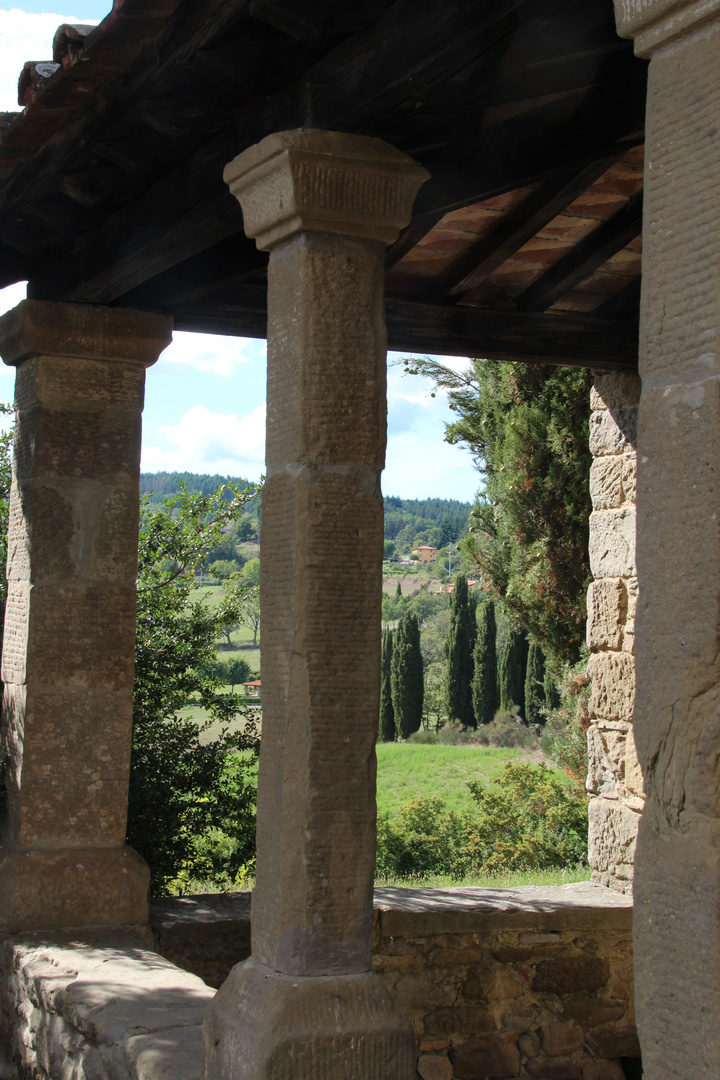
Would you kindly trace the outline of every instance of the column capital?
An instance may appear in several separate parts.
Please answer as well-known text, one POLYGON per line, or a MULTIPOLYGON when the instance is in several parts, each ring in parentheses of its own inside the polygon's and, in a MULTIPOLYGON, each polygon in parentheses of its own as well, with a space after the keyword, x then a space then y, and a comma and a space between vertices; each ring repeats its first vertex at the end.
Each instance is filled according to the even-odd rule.
POLYGON ((638 56, 648 58, 660 47, 720 18, 720 0, 614 0, 618 34, 622 37, 633 38, 635 42, 635 51, 638 56))
POLYGON ((411 158, 380 139, 331 131, 299 129, 292 131, 273 133, 242 153, 226 166, 223 177, 242 207, 246 234, 256 240, 259 249, 268 250, 295 233, 303 231, 319 231, 377 240, 387 244, 392 243, 409 220, 415 195, 429 174, 411 158))
POLYGON ((80 360, 120 361, 150 367, 172 340, 172 317, 127 309, 71 303, 26 299, 0 318, 0 355, 6 365, 17 367, 32 355, 80 360))

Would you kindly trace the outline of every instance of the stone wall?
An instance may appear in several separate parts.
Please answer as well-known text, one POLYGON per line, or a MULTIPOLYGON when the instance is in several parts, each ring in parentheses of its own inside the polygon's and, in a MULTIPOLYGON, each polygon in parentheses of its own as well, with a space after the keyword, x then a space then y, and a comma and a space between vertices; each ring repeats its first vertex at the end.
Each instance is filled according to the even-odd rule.
POLYGON ((631 890, 635 840, 644 799, 641 772, 638 764, 632 728, 635 687, 634 622, 638 591, 635 557, 636 512, 635 508, 637 417, 641 385, 637 376, 623 373, 598 376, 591 394, 590 446, 593 457, 591 472, 590 562, 593 579, 588 592, 587 640, 591 655, 588 672, 591 682, 588 740, 589 768, 587 786, 590 797, 589 859, 595 880, 622 892, 631 890))
MULTIPOLYGON (((455 889, 378 889, 375 893, 373 964, 401 1012, 410 1018, 416 1035, 421 1080, 482 1080, 486 1077, 541 1077, 547 1080, 624 1080, 622 1058, 630 1076, 639 1074, 632 994, 632 911, 629 899, 593 884, 552 888, 526 888, 507 890, 455 889)), ((157 949, 168 957, 218 986, 233 964, 249 953, 249 896, 201 897, 154 902, 152 916, 157 949)))

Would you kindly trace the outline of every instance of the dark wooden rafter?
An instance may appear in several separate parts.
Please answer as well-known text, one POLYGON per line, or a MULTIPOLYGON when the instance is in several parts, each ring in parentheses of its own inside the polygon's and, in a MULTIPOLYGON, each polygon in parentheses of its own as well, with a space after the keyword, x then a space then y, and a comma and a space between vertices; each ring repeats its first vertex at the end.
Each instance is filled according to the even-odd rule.
POLYGON ((519 310, 541 312, 548 310, 559 299, 625 247, 642 232, 642 192, 631 198, 626 205, 611 218, 600 225, 514 299, 519 310))
POLYGON ((475 289, 491 273, 533 237, 593 184, 625 151, 618 148, 610 156, 595 162, 570 176, 566 174, 551 178, 528 196, 519 207, 507 214, 489 234, 481 238, 443 273, 431 283, 423 297, 431 302, 442 302, 449 296, 458 299, 475 289))
POLYGON ((600 318, 618 318, 625 319, 638 317, 641 291, 641 276, 639 275, 629 280, 628 284, 612 295, 593 311, 593 315, 600 318))
MULTIPOLYGON (((602 320, 589 316, 563 316, 492 311, 468 306, 420 304, 388 297, 386 304, 388 347, 392 350, 515 360, 533 363, 590 367, 605 370, 633 370, 637 365, 637 324, 627 320, 602 320)), ((266 291, 263 287, 245 285, 229 290, 225 294, 175 312, 176 329, 265 338, 267 328, 266 291)))

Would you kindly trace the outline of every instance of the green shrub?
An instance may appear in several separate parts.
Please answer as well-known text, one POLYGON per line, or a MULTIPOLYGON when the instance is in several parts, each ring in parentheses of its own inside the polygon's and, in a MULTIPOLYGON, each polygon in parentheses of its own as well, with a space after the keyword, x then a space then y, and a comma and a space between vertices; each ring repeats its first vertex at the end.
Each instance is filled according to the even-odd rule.
POLYGON ((453 812, 437 797, 409 801, 393 819, 381 818, 378 824, 377 873, 407 878, 431 874, 451 874, 458 878, 481 872, 496 873, 518 870, 538 870, 582 865, 586 861, 587 841, 587 799, 580 789, 561 780, 545 766, 508 763, 502 774, 487 788, 475 780, 468 785, 476 805, 471 811, 453 812))

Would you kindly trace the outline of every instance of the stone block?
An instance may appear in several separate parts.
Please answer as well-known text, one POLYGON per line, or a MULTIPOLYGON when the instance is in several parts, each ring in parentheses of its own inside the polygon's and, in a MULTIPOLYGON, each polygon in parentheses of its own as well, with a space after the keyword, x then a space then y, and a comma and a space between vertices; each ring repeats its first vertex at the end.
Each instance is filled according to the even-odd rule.
POLYGON ((590 492, 593 510, 602 510, 620 507, 623 501, 623 473, 624 459, 616 456, 594 458, 590 472, 590 492))
POLYGON ((637 444, 637 408, 631 407, 591 412, 589 443, 591 455, 596 458, 611 455, 618 455, 634 450, 637 444))
POLYGON ((591 571, 595 579, 610 577, 619 578, 635 577, 637 573, 635 560, 636 544, 636 511, 631 506, 613 510, 593 511, 590 517, 589 552, 591 571))
POLYGON ((75 927, 111 926, 143 926, 148 920, 149 871, 143 860, 130 847, 115 848, 80 848, 65 850, 28 850, 0 849, 0 931, 7 933, 75 927))
POLYGON ((488 1078, 513 1077, 519 1075, 521 1064, 520 1053, 513 1037, 497 1033, 475 1038, 450 1053, 456 1080, 484 1080, 488 1078))
POLYGON ((626 1075, 619 1061, 588 1060, 583 1063, 582 1080, 626 1080, 626 1075))
POLYGON ((607 577, 590 583, 588 591, 587 645, 592 650, 603 649, 618 650, 622 647, 623 631, 626 620, 627 595, 622 579, 607 577))
POLYGON ((610 1024, 586 1031, 587 1042, 591 1049, 599 1058, 606 1059, 632 1058, 639 1059, 642 1055, 635 1027, 626 1024, 622 1026, 610 1024))
POLYGON ((6 364, 16 366, 33 356, 63 357, 70 361, 83 359, 116 360, 146 367, 155 363, 160 352, 170 344, 172 333, 172 319, 164 315, 103 306, 53 302, 26 299, 0 318, 0 355, 6 364))
POLYGON ((591 691, 588 709, 591 717, 611 721, 632 723, 635 693, 635 666, 634 659, 629 653, 592 653, 588 666, 588 674, 591 684, 591 691))
POLYGON ((644 784, 642 772, 637 755, 634 734, 632 728, 628 733, 626 744, 625 769, 625 784, 628 790, 637 797, 644 798, 644 784))
POLYGON ((598 872, 616 873, 621 864, 633 866, 635 845, 640 815, 618 800, 610 800, 603 798, 593 798, 589 805, 589 844, 588 855, 590 866, 598 872))
POLYGON ((551 993, 561 995, 572 995, 593 993, 606 985, 610 977, 610 966, 604 958, 580 956, 543 960, 538 964, 531 988, 537 993, 551 993))
POLYGON ((600 375, 595 377, 594 384, 591 390, 591 409, 615 409, 640 405, 641 385, 640 377, 636 373, 620 372, 600 375))
POLYGON ((587 732, 588 754, 588 773, 586 783, 586 790, 591 794, 597 795, 601 794, 608 795, 614 791, 617 783, 620 778, 608 756, 601 732, 597 725, 591 725, 587 732))
POLYGON ((619 1020, 624 1016, 628 1006, 626 1001, 592 997, 564 1003, 563 1009, 564 1015, 574 1020, 584 1028, 597 1026, 619 1020))
POLYGON ((581 1028, 573 1021, 543 1025, 540 1029, 543 1052, 552 1058, 570 1055, 582 1046, 584 1039, 584 1034, 581 1028))
POLYGON ((19 479, 55 479, 59 478, 97 480, 119 477, 138 482, 141 438, 141 414, 133 410, 110 410, 99 412, 66 409, 58 410, 38 405, 33 411, 32 429, 28 432, 29 416, 25 412, 19 416, 19 424, 23 429, 16 441, 16 474, 19 479))
POLYGON ((453 1067, 446 1055, 430 1054, 420 1054, 418 1061, 418 1072, 423 1080, 453 1080, 453 1067))
POLYGON ((536 1058, 541 1052, 541 1043, 536 1033, 529 1031, 525 1031, 518 1037, 517 1044, 521 1055, 531 1059, 536 1058))
POLYGON ((529 1062, 527 1066, 527 1070, 530 1076, 536 1077, 540 1080, 581 1080, 582 1074, 582 1069, 580 1065, 572 1063, 529 1062))
POLYGON ((467 1036, 476 1032, 491 1031, 495 1026, 493 1018, 486 1009, 473 1006, 455 1006, 436 1009, 425 1016, 425 1032, 429 1035, 452 1035, 467 1036))
POLYGON ((632 504, 636 504, 637 478, 637 462, 635 456, 625 456, 622 460, 622 493, 623 501, 632 504))
POLYGON ((205 1061, 203 1080, 216 1080, 231 1075, 236 1080, 296 1080, 299 1075, 321 1079, 342 1076, 350 1080, 362 1080, 369 1076, 392 1076, 394 1080, 417 1080, 415 1037, 410 1022, 399 1014, 378 977, 369 973, 311 978, 284 976, 261 966, 253 958, 235 967, 206 1010, 204 1028, 205 1061))
POLYGON ((49 846, 66 847, 120 846, 125 841, 132 713, 132 691, 74 688, 26 687, 5 685, 5 710, 12 777, 8 778, 8 826, 19 847, 49 846), (16 787, 14 777, 22 778, 16 787))

